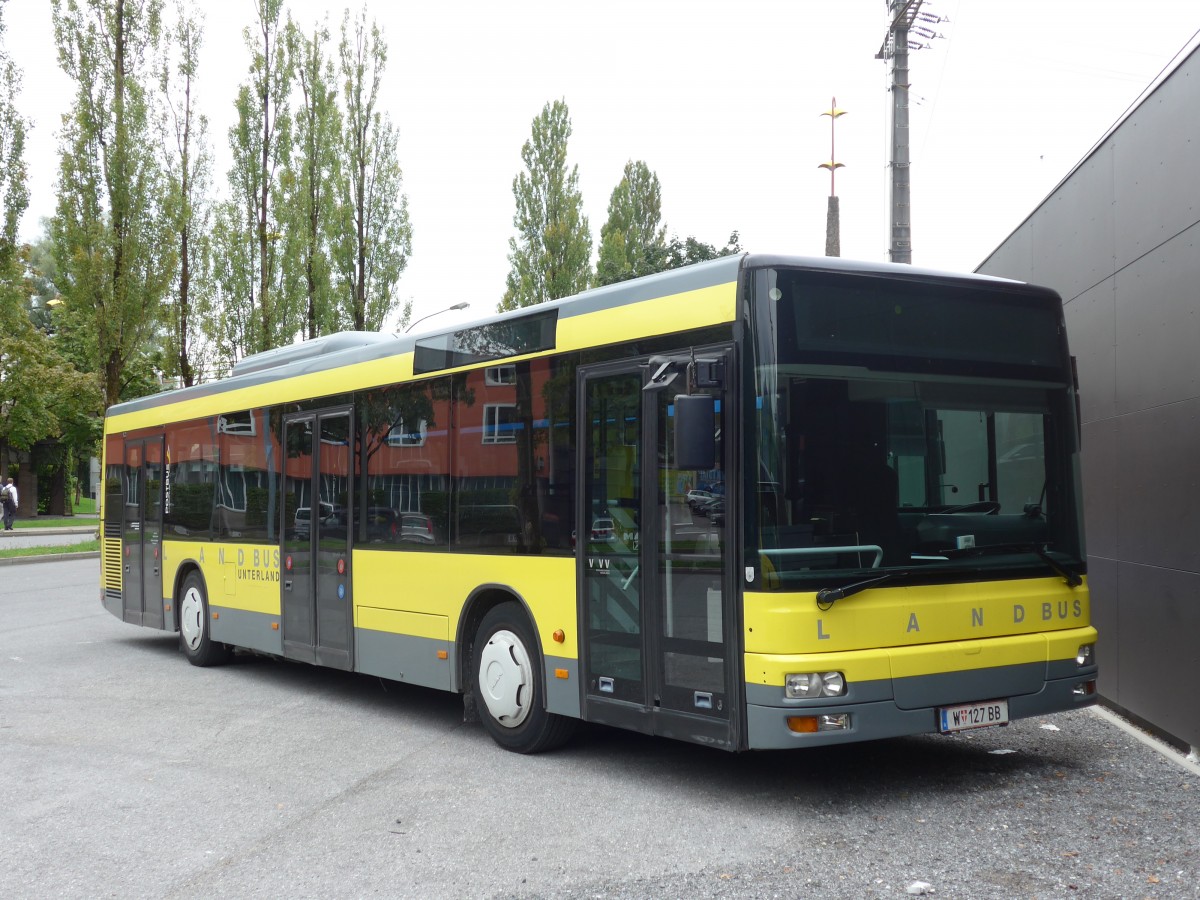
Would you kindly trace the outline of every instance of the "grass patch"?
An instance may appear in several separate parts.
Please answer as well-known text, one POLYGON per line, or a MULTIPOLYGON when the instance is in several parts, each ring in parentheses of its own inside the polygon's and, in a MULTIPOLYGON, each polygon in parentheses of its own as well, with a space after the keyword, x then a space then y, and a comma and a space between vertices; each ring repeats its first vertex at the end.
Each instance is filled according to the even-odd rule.
POLYGON ((41 516, 30 518, 23 518, 18 515, 14 522, 14 528, 18 530, 34 528, 79 527, 99 527, 98 519, 75 516, 41 516))
POLYGON ((0 559, 7 559, 23 557, 49 555, 63 553, 97 552, 100 548, 100 540, 90 540, 78 544, 0 549, 0 559))

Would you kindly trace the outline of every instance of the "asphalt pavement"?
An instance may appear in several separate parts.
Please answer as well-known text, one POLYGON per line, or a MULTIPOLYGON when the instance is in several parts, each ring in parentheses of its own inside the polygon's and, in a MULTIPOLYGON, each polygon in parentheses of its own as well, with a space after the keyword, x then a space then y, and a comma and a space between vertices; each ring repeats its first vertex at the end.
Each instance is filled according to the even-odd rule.
POLYGON ((736 755, 589 725, 562 750, 531 758, 496 748, 478 725, 462 723, 460 700, 453 695, 241 653, 226 667, 199 670, 185 663, 174 636, 122 623, 101 608, 95 559, 15 566, 0 582, 0 897, 84 897, 715 898, 965 897, 1193 898, 1200 892, 1200 767, 1104 715, 1085 710, 947 737, 931 736, 804 751, 736 755))

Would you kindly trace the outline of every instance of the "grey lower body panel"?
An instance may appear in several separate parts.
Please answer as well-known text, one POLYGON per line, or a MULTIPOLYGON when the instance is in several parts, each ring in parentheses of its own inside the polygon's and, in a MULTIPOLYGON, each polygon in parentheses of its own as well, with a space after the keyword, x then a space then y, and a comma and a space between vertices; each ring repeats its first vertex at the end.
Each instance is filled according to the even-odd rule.
POLYGON ((210 623, 212 639, 218 642, 273 655, 283 655, 281 631, 271 626, 279 623, 279 616, 213 605, 210 598, 209 610, 214 616, 210 623))
POLYGON ((452 677, 456 664, 455 648, 451 642, 431 638, 417 637, 355 627, 355 671, 395 681, 444 690, 452 690, 452 677), (445 652, 446 659, 438 658, 439 652, 445 652))
POLYGON ((123 619, 123 595, 120 591, 116 591, 109 589, 105 589, 103 596, 103 605, 108 612, 119 619, 123 619))
POLYGON ((558 657, 545 656, 546 709, 552 713, 577 718, 581 717, 579 670, 578 660, 558 657), (567 678, 558 677, 558 670, 565 671, 567 678))
MULTIPOLYGON (((747 703, 747 744, 749 749, 794 749, 939 732, 937 705, 914 708, 902 708, 891 698, 856 703, 829 701, 804 706, 753 702, 747 703), (848 729, 804 734, 791 731, 786 724, 789 716, 850 714, 851 725, 848 729)), ((1008 701, 1010 721, 1094 705, 1098 698, 1096 694, 1076 695, 1075 688, 1082 682, 1095 681, 1096 667, 1077 671, 1068 677, 1044 681, 1039 691, 1007 696, 993 684, 991 689, 983 689, 981 695, 942 701, 938 705, 1004 699, 1008 701)), ((752 699, 761 699, 763 695, 761 687, 752 699)))

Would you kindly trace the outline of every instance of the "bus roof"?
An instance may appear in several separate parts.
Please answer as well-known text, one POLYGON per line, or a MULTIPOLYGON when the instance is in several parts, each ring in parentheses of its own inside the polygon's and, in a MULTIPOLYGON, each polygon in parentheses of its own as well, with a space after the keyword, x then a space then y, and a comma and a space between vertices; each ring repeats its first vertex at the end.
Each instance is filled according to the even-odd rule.
POLYGON ((853 274, 910 280, 960 280, 966 283, 1017 286, 1021 283, 984 275, 952 273, 890 263, 849 260, 835 257, 813 257, 742 253, 584 291, 578 295, 517 310, 480 317, 440 331, 391 335, 372 332, 343 332, 254 354, 236 363, 229 378, 130 400, 110 407, 108 416, 117 416, 170 404, 365 362, 400 356, 471 330, 553 314, 558 321, 650 300, 735 283, 741 270, 768 267, 802 268, 820 272, 853 274))

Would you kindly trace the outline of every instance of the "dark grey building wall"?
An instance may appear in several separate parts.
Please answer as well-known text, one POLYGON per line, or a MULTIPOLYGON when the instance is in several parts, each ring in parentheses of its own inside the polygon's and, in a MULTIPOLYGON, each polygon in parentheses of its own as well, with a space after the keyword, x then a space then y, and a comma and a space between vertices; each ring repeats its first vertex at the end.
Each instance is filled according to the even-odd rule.
POLYGON ((1192 746, 1200 746, 1200 51, 1195 50, 1131 112, 980 267, 978 271, 1048 285, 1063 295, 1070 343, 1078 362, 1083 420, 1085 510, 1094 622, 1099 630, 1100 691, 1104 698, 1192 746))

